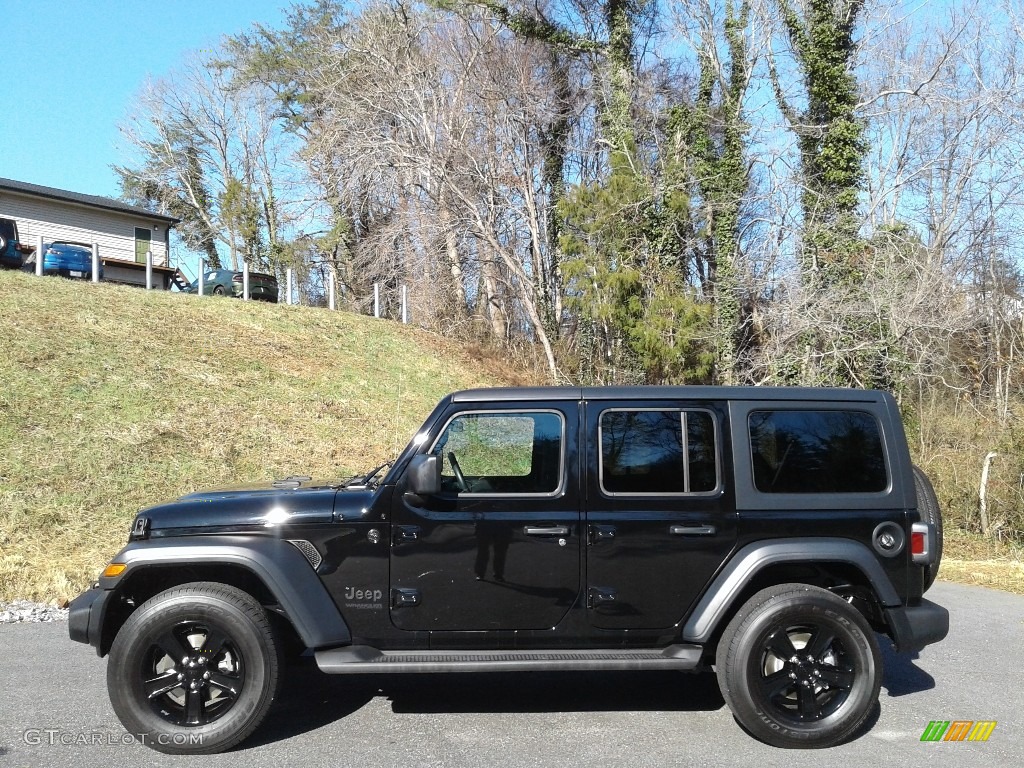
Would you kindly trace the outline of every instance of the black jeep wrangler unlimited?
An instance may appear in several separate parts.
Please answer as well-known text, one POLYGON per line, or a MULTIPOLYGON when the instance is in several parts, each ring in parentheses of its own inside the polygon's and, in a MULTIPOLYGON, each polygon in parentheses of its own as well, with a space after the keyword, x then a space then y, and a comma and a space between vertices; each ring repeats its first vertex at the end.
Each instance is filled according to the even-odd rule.
POLYGON ((873 391, 704 387, 578 388, 464 390, 444 398, 395 462, 337 485, 294 476, 265 487, 195 493, 136 515, 128 543, 70 609, 70 636, 110 655, 107 676, 112 705, 126 728, 163 752, 218 752, 239 743, 257 727, 275 698, 286 650, 311 654, 322 671, 330 674, 567 670, 696 670, 714 664, 725 700, 742 726, 767 743, 787 747, 824 747, 847 740, 862 726, 877 700, 882 672, 877 632, 887 634, 899 651, 914 651, 946 637, 949 613, 922 597, 938 571, 942 520, 928 479, 912 465, 896 404, 888 394, 873 391))

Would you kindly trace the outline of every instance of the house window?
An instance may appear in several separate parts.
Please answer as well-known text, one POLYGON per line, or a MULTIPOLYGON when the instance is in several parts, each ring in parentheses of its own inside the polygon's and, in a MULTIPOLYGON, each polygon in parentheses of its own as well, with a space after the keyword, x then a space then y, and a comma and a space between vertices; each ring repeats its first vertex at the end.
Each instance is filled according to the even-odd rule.
POLYGON ((135 257, 137 263, 146 263, 146 253, 152 250, 151 246, 152 236, 151 230, 137 227, 135 230, 135 257))

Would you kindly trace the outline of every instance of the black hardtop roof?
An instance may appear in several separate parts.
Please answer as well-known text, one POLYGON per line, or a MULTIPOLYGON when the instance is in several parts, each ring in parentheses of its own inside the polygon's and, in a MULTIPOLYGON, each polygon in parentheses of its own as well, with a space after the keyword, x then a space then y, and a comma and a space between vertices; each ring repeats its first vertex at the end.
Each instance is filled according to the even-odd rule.
POLYGON ((472 389, 454 392, 450 395, 452 402, 495 402, 563 400, 752 400, 843 402, 877 402, 886 395, 882 391, 844 388, 721 386, 701 386, 632 386, 586 387, 558 386, 488 388, 472 389))

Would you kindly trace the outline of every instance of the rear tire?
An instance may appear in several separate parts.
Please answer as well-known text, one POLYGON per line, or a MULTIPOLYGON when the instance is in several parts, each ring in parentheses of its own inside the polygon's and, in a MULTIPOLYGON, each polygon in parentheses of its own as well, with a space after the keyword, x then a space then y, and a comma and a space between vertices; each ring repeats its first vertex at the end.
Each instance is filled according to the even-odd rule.
POLYGON ((218 285, 214 287, 213 292, 212 290, 213 295, 222 296, 226 293, 223 286, 218 285))
POLYGON ((115 712, 127 731, 156 751, 173 754, 205 754, 225 751, 245 739, 263 720, 277 692, 280 660, 267 614, 251 596, 239 589, 218 583, 198 582, 179 586, 158 594, 137 609, 120 629, 111 648, 107 674, 108 691, 115 712))
POLYGON ((936 578, 940 567, 943 548, 943 526, 941 512, 933 486, 926 474, 921 468, 914 466, 913 471, 918 511, 922 522, 931 523, 935 530, 936 556, 934 562, 928 566, 923 589, 927 591, 934 582, 936 578))
POLYGON ((782 584, 757 592, 730 621, 718 645, 716 669, 722 694, 739 723, 753 736, 773 746, 792 748, 820 748, 834 746, 850 738, 860 729, 877 703, 882 674, 881 659, 876 637, 864 617, 846 601, 821 588, 799 584, 782 584))

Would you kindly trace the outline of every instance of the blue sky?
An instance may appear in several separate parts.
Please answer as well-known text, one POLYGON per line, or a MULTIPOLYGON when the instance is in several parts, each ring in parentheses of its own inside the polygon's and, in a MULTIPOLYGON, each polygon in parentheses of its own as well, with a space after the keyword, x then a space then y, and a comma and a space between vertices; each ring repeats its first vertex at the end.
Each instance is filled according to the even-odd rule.
POLYGON ((134 97, 148 76, 159 78, 180 63, 186 52, 215 46, 223 35, 241 32, 256 22, 281 27, 289 0, 5 0, 0 0, 0 22, 4 30, 4 45, 0 60, 0 177, 114 198, 120 192, 110 165, 126 161, 117 127, 129 110, 134 97))

